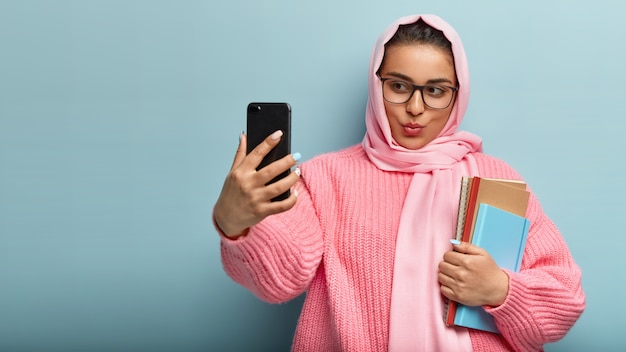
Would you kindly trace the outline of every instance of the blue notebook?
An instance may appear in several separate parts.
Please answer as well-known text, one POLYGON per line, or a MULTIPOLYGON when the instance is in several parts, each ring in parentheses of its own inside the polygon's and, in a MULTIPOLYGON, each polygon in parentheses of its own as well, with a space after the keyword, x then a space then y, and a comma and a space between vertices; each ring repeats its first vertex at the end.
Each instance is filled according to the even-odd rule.
MULTIPOLYGON (((519 272, 528 234, 530 223, 527 219, 500 209, 490 205, 480 203, 471 243, 484 248, 501 268, 519 272)), ((458 304, 454 321, 455 325, 498 333, 492 317, 480 306, 471 307, 458 304)))

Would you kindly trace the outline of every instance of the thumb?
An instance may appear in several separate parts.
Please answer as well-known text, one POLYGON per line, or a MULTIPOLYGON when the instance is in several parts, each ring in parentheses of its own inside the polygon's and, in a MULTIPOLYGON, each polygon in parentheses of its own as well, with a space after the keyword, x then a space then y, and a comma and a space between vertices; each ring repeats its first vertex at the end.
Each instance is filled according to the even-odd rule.
POLYGON ((462 242, 455 239, 451 239, 450 242, 453 246, 453 249, 458 252, 466 254, 474 254, 474 255, 482 253, 482 249, 479 247, 474 245, 469 242, 462 242))
POLYGON ((237 167, 242 162, 246 155, 247 147, 247 138, 246 134, 242 131, 240 135, 238 148, 235 155, 232 166, 231 165, 231 170, 237 167))

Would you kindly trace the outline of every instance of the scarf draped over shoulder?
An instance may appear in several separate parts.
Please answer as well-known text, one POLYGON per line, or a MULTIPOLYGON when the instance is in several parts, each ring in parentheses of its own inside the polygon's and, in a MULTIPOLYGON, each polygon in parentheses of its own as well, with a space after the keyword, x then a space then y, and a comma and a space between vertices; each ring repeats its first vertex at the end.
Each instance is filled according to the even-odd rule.
POLYGON ((471 351, 471 343, 467 329, 445 326, 443 318, 444 299, 439 290, 437 266, 446 250, 452 249, 448 239, 453 238, 461 176, 477 174, 476 165, 469 153, 482 150, 482 140, 471 132, 457 131, 468 106, 470 90, 467 59, 460 37, 450 25, 436 15, 414 15, 401 18, 390 25, 379 37, 372 52, 368 79, 369 93, 366 111, 366 134, 361 144, 370 160, 381 170, 412 173, 414 175, 408 190, 401 215, 397 238, 390 314, 389 351, 471 351), (383 60, 385 45, 395 33, 400 25, 414 23, 420 18, 429 25, 443 32, 452 45, 455 69, 459 87, 449 119, 443 129, 435 139, 420 149, 410 150, 398 145, 393 139, 383 103, 381 81, 376 74, 383 60))

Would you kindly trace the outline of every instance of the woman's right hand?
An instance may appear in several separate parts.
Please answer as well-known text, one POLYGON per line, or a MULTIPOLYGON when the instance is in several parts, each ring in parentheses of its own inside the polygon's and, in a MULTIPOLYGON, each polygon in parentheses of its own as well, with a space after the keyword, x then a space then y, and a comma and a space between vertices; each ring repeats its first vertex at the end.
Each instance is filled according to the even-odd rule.
POLYGON ((293 191, 286 200, 272 202, 271 199, 287 191, 295 184, 299 177, 299 169, 294 170, 286 177, 269 185, 265 185, 276 176, 296 165, 297 160, 292 155, 288 155, 276 161, 257 171, 256 169, 263 159, 279 142, 282 136, 282 131, 276 131, 256 147, 250 154, 246 155, 247 140, 246 135, 242 133, 237 151, 230 171, 227 176, 221 192, 214 208, 214 215, 216 223, 225 235, 230 238, 235 238, 245 234, 246 230, 270 215, 286 211, 292 208, 296 202, 296 195, 293 191))

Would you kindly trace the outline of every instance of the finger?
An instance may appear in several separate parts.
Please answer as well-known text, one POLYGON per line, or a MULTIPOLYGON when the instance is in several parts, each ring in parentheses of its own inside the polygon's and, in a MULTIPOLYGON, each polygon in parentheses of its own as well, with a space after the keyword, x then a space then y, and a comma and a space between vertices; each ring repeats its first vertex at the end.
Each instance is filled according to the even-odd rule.
POLYGON ((455 292, 459 289, 460 285, 464 285, 467 278, 465 270, 461 267, 444 262, 439 265, 438 279, 439 283, 448 287, 455 292))
POLYGON ((296 170, 290 172, 287 176, 277 181, 270 184, 265 187, 265 194, 264 198, 268 199, 272 199, 284 193, 292 188, 299 178, 300 172, 299 168, 294 169, 296 170))
MULTIPOLYGON (((292 208, 296 204, 297 200, 297 194, 295 191, 290 193, 289 197, 285 199, 280 201, 270 202, 265 203, 263 208, 263 212, 264 216, 268 216, 274 214, 280 213, 288 210, 292 208)), ((276 195, 281 194, 280 192, 276 195)))
POLYGON ((449 264, 453 266, 458 266, 462 265, 465 260, 467 255, 458 251, 452 250, 445 253, 444 254, 443 258, 444 262, 449 264))
POLYGON ((440 291, 443 296, 451 300, 454 300, 455 302, 456 295, 455 295, 453 290, 450 288, 444 285, 440 285, 440 291))
POLYGON ((438 275, 438 281, 439 283, 448 287, 452 287, 452 286, 455 282, 455 280, 449 276, 443 273, 444 272, 439 272, 438 275))
POLYGON ((240 135, 238 148, 236 152, 235 157, 231 166, 231 170, 238 166, 244 159, 246 155, 247 143, 247 137, 243 131, 242 131, 240 135))
POLYGON ((454 276, 455 270, 458 266, 447 261, 443 261, 439 263, 438 268, 440 273, 450 277, 454 276))
POLYGON ((455 285, 456 281, 451 277, 441 272, 439 272, 438 275, 438 282, 442 285, 447 287, 451 290, 454 290, 455 285))
POLYGON ((438 279, 440 286, 440 292, 447 298, 458 302, 466 305, 471 302, 467 301, 468 297, 468 290, 467 283, 448 276, 440 272, 438 275, 438 279))
POLYGON ((273 162, 259 170, 258 171, 256 177, 258 184, 266 184, 275 178, 279 175, 289 170, 296 165, 298 159, 300 159, 300 153, 294 153, 286 156, 273 162))
POLYGON ((281 130, 278 130, 273 133, 267 137, 248 154, 248 157, 244 161, 248 167, 256 169, 266 155, 279 143, 283 133, 281 130))
POLYGON ((446 298, 456 300, 457 296, 455 292, 457 286, 456 281, 452 278, 440 272, 438 275, 438 281, 440 285, 440 291, 446 298))
POLYGON ((484 251, 482 248, 474 245, 469 242, 461 242, 457 240, 450 240, 450 242, 453 246, 453 249, 457 252, 465 254, 469 254, 478 255, 483 253, 484 251))

